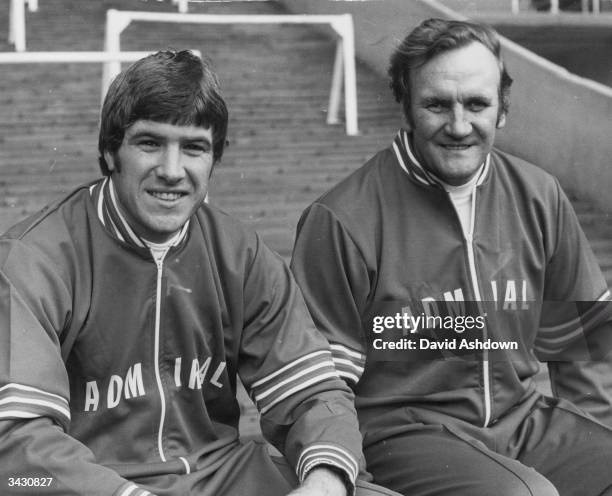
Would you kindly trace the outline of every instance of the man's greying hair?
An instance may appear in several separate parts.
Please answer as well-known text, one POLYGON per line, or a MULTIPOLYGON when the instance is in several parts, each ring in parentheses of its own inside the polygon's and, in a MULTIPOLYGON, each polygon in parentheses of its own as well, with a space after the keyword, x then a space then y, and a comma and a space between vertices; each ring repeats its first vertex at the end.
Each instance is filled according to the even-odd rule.
POLYGON ((149 120, 163 123, 211 128, 213 139, 213 158, 215 162, 221 158, 226 140, 228 116, 226 105, 221 95, 218 80, 210 65, 189 51, 177 51, 164 50, 148 56, 136 62, 114 79, 106 95, 102 109, 98 148, 100 169, 104 175, 111 175, 104 156, 105 152, 116 153, 121 145, 126 130, 138 120, 149 120))
POLYGON ((397 102, 402 104, 406 118, 410 120, 410 72, 442 53, 464 47, 474 42, 480 43, 490 50, 497 58, 500 71, 500 84, 499 91, 500 115, 508 112, 510 90, 512 79, 507 72, 502 58, 499 38, 493 29, 485 25, 467 22, 433 18, 424 21, 409 34, 405 38, 391 56, 388 73, 391 79, 390 86, 397 102))

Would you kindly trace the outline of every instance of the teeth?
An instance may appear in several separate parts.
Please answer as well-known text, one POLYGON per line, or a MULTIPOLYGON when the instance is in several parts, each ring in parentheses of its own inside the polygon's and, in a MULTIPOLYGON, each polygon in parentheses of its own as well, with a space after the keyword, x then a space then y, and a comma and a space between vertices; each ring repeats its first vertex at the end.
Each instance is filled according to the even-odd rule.
POLYGON ((157 198, 163 200, 169 201, 176 200, 181 197, 181 193, 165 192, 151 192, 152 195, 157 198))

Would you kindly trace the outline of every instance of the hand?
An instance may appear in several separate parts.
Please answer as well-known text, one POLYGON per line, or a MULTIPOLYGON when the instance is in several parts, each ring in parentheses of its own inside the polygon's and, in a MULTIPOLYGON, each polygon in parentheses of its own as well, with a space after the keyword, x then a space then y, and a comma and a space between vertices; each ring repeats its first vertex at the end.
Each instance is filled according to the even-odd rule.
POLYGON ((291 492, 288 496, 347 496, 347 491, 344 479, 339 474, 334 471, 324 467, 318 467, 311 470, 306 477, 300 487, 291 492))

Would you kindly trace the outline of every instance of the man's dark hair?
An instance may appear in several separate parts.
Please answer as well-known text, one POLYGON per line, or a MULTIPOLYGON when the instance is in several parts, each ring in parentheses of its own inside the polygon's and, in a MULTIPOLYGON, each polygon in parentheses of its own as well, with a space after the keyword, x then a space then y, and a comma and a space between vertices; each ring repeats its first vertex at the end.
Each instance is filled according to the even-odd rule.
POLYGON ((500 115, 507 113, 509 108, 509 97, 512 80, 507 71, 501 55, 501 48, 497 33, 490 27, 482 24, 460 21, 433 18, 424 21, 407 35, 391 56, 388 73, 391 79, 390 86, 397 102, 402 104, 406 118, 410 121, 410 72, 442 53, 464 47, 475 42, 480 43, 490 50, 497 58, 500 71, 500 85, 499 89, 500 115))
POLYGON ((226 105, 221 95, 218 80, 209 63, 201 59, 189 51, 178 51, 164 50, 148 56, 136 62, 114 79, 107 93, 102 107, 99 137, 99 164, 103 175, 111 175, 104 156, 105 152, 116 153, 121 145, 126 130, 138 120, 149 120, 164 123, 211 128, 213 139, 213 161, 220 161, 226 141, 228 114, 226 105))

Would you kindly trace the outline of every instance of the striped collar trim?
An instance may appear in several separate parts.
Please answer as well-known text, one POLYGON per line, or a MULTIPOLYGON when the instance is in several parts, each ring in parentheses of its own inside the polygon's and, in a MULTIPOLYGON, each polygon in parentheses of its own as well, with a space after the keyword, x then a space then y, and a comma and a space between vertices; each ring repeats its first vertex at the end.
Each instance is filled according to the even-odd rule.
MULTIPOLYGON (((90 193, 96 205, 97 214, 100 221, 115 238, 132 246, 140 248, 147 248, 147 242, 134 231, 120 210, 118 205, 115 187, 110 177, 106 177, 105 179, 95 184, 90 187, 90 193)), ((189 219, 182 228, 171 246, 178 246, 185 238, 187 234, 189 226, 189 219)))
MULTIPOLYGON (((400 129, 393 140, 392 147, 398 162, 402 169, 412 178, 420 184, 431 186, 437 186, 443 188, 443 182, 436 176, 432 173, 426 170, 419 162, 411 148, 408 130, 400 129)), ((482 184, 488 175, 490 168, 490 154, 487 154, 484 165, 481 169, 479 177, 476 183, 476 187, 482 184)))

